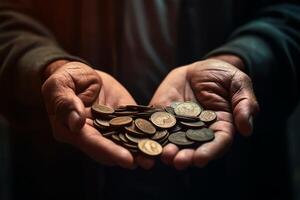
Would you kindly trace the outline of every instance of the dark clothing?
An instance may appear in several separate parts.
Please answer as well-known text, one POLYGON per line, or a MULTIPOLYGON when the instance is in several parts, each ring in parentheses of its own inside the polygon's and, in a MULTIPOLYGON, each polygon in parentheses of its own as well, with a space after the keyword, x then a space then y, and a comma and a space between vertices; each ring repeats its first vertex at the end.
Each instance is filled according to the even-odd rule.
POLYGON ((211 163, 204 169, 193 168, 179 172, 160 164, 154 170, 148 171, 141 170, 129 171, 123 169, 102 167, 88 160, 71 147, 55 142, 51 135, 45 112, 41 107, 42 103, 34 101, 41 94, 30 94, 31 88, 41 85, 36 77, 47 64, 58 59, 78 60, 83 59, 102 70, 111 73, 131 92, 139 103, 147 104, 155 89, 170 69, 157 71, 156 77, 149 76, 138 71, 134 74, 125 72, 128 66, 117 65, 114 59, 120 52, 116 51, 123 42, 114 40, 122 30, 122 25, 118 19, 122 18, 122 3, 111 1, 52 0, 47 2, 42 0, 0 0, 0 90, 4 95, 0 98, 1 112, 5 114, 14 128, 13 140, 13 170, 14 174, 13 187, 15 199, 94 199, 102 197, 117 199, 125 198, 160 199, 179 199, 195 197, 205 199, 289 199, 291 195, 289 189, 284 129, 285 119, 299 98, 300 54, 300 5, 292 1, 250 0, 246 1, 232 0, 181 0, 178 27, 178 40, 176 49, 177 67, 199 60, 208 54, 230 53, 238 55, 245 61, 247 73, 251 76, 261 111, 255 123, 255 135, 250 139, 243 139, 237 136, 232 149, 225 157, 211 163), (143 79, 143 91, 133 83, 143 79))

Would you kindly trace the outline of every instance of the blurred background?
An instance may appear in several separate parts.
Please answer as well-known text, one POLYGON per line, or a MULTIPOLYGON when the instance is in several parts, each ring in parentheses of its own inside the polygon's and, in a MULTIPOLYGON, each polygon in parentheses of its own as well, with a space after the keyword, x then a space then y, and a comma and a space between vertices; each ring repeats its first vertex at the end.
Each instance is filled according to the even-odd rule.
POLYGON ((294 194, 294 199, 296 200, 300 200, 300 148, 300 105, 298 104, 297 108, 293 114, 291 116, 289 121, 287 125, 287 143, 289 151, 289 159, 288 159, 290 163, 288 164, 290 165, 292 186, 293 186, 292 190, 294 194))
MULTIPOLYGON (((286 143, 288 151, 287 160, 290 162, 286 163, 290 171, 290 177, 286 178, 290 179, 292 188, 291 187, 292 195, 294 200, 300 200, 300 138, 300 103, 291 116, 287 124, 286 133, 281 133, 287 136, 286 139, 286 143)), ((0 117, 0 200, 11 200, 13 195, 12 194, 12 186, 14 181, 12 178, 14 173, 12 169, 11 156, 12 156, 10 140, 10 133, 8 124, 3 117, 0 117)))

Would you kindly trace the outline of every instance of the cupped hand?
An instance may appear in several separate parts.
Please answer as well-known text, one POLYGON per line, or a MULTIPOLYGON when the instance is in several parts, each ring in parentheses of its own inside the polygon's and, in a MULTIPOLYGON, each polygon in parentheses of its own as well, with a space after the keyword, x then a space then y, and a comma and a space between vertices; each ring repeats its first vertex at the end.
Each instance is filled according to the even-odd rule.
POLYGON ((103 137, 93 126, 92 122, 91 109, 92 104, 96 102, 107 105, 111 107, 115 107, 126 104, 135 104, 134 100, 124 87, 111 76, 101 71, 97 71, 82 63, 78 62, 58 62, 48 66, 44 72, 46 80, 42 87, 42 92, 50 121, 53 131, 54 137, 59 141, 71 144, 75 146, 92 158, 106 165, 118 165, 127 168, 135 168, 135 163, 134 158, 128 150, 103 137))
POLYGON ((209 126, 215 133, 215 138, 213 141, 203 144, 196 149, 185 149, 181 150, 175 145, 169 144, 164 148, 162 156, 163 162, 170 165, 174 165, 178 169, 184 169, 192 165, 200 167, 204 166, 210 161, 217 158, 226 152, 232 143, 234 134, 236 129, 243 135, 247 136, 251 134, 252 130, 252 123, 253 117, 258 110, 258 105, 252 87, 251 79, 243 72, 236 67, 228 63, 218 59, 209 59, 178 68, 170 72, 161 84, 154 95, 150 103, 152 105, 165 106, 169 105, 174 101, 180 101, 195 100, 206 109, 214 110, 217 115, 217 121, 209 126))

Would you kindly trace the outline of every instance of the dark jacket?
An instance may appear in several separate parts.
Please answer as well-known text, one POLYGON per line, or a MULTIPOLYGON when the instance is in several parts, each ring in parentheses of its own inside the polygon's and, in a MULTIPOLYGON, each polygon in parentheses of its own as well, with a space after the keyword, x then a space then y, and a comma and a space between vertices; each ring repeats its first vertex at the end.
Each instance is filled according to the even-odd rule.
MULTIPOLYGON (((99 68, 112 74, 122 81, 126 74, 117 74, 112 70, 113 62, 113 51, 111 42, 122 25, 117 20, 123 15, 121 1, 45 0, 0 0, 0 71, 1 111, 10 121, 12 125, 13 172, 13 191, 16 198, 61 199, 92 199, 101 196, 133 199, 142 195, 150 199, 161 198, 186 198, 194 196, 213 199, 225 198, 238 199, 286 199, 290 197, 284 129, 285 121, 299 97, 300 55, 300 5, 296 1, 246 0, 181 0, 180 17, 178 24, 178 33, 177 62, 178 66, 199 60, 208 55, 224 53, 236 54, 244 60, 247 72, 253 80, 254 87, 261 109, 260 115, 255 123, 255 135, 247 140, 237 137, 231 151, 224 158, 214 162, 204 169, 191 169, 181 172, 162 166, 148 172, 138 170, 131 172, 116 168, 104 168, 88 160, 73 148, 57 143, 53 140, 39 93, 30 93, 38 90, 42 81, 36 78, 47 64, 57 59, 84 60, 99 68)), ((145 104, 159 83, 149 85, 145 84, 145 90, 149 91, 149 97, 138 96, 134 98, 145 104)), ((136 89, 125 82, 122 83, 131 91, 136 89)), ((160 80, 167 74, 158 74, 160 80)))

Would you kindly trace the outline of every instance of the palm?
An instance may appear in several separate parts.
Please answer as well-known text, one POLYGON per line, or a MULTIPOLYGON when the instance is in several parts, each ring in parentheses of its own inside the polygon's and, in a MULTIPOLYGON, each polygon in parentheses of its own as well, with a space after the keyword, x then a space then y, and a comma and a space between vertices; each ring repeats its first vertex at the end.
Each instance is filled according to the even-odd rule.
POLYGON ((113 78, 107 74, 99 71, 96 71, 81 63, 75 62, 71 62, 64 65, 53 73, 45 82, 42 89, 50 121, 53 129, 53 133, 56 139, 62 142, 69 143, 77 147, 94 159, 102 163, 113 165, 118 165, 130 168, 134 167, 134 160, 129 151, 105 138, 92 126, 92 122, 91 107, 94 102, 105 104, 112 107, 115 107, 121 104, 134 104, 135 102, 126 89, 113 78))
MULTIPOLYGON (((87 119, 85 124, 81 132, 82 133, 78 139, 78 147, 85 147, 82 150, 86 152, 93 158, 100 161, 105 164, 109 165, 113 165, 117 164, 126 167, 133 167, 134 158, 132 156, 129 151, 102 136, 93 126, 93 121, 91 113, 91 104, 86 107, 87 115, 87 119), (85 139, 88 145, 84 145, 85 139)), ((103 104, 114 108, 120 105, 135 104, 135 102, 132 97, 122 85, 113 78, 107 74, 99 71, 96 71, 102 79, 102 85, 97 99, 97 103, 103 104)), ((84 99, 81 100, 84 102, 84 99)))
POLYGON ((170 144, 165 147, 162 157, 163 161, 169 164, 174 164, 176 168, 181 169, 193 164, 199 166, 203 166, 211 160, 216 158, 223 153, 230 145, 232 141, 234 132, 235 132, 232 113, 236 104, 236 90, 240 88, 240 85, 236 85, 235 80, 239 79, 239 73, 243 73, 236 68, 223 62, 209 61, 204 61, 175 69, 168 75, 157 90, 150 104, 159 105, 170 105, 172 101, 179 101, 196 100, 206 109, 214 110, 218 116, 218 120, 209 126, 215 133, 215 139, 208 143, 203 144, 195 150, 191 149, 185 149, 180 151, 175 145, 170 144))

